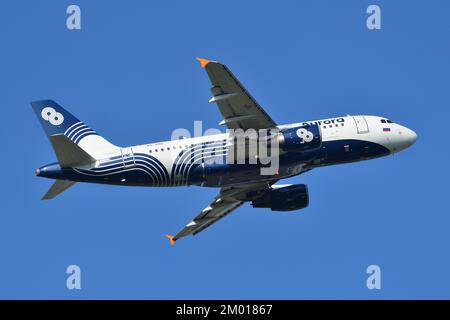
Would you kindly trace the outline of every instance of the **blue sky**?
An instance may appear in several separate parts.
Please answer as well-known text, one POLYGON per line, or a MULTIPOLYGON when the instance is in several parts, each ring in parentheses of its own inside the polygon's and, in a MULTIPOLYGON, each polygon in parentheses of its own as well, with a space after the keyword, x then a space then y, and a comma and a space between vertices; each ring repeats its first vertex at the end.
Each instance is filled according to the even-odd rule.
POLYGON ((337 298, 450 298, 450 242, 449 151, 447 137, 450 116, 449 1, 313 1, 228 1, 220 4, 209 1, 1 1, 0 6, 0 95, 4 121, 0 129, 3 147, 0 219, 0 298, 140 298, 337 298), (225 62, 278 124, 353 114, 383 115, 418 132, 418 143, 402 153, 377 160, 319 169, 287 181, 308 184, 310 191, 310 207, 290 214, 245 206, 198 236, 181 240, 172 248, 163 234, 177 232, 215 197, 217 190, 196 187, 182 188, 135 188, 79 184, 52 201, 39 201, 52 182, 34 176, 35 168, 54 161, 55 156, 28 102, 51 97, 114 143, 123 146, 169 139, 173 128, 193 128, 193 120, 202 120, 205 129, 215 127, 221 118, 216 106, 208 103, 210 83, 195 59, 196 55, 225 62), (382 30, 370 32, 366 27, 366 7, 374 2, 382 9, 382 30), (82 31, 66 30, 66 7, 75 2, 82 9, 82 31), (74 263, 82 269, 82 290, 67 291, 65 268, 74 263), (366 289, 366 268, 373 263, 382 267, 382 290, 366 289))

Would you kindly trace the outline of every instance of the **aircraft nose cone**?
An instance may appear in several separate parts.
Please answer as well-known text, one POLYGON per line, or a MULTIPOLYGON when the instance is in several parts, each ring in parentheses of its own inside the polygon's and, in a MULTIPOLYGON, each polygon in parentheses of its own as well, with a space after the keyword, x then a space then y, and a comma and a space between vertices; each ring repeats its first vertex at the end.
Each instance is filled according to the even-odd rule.
POLYGON ((399 127, 396 136, 392 139, 393 153, 395 153, 406 149, 413 145, 416 141, 417 137, 417 134, 412 130, 406 127, 400 126, 399 127))
POLYGON ((36 176, 40 176, 41 171, 40 171, 39 167, 37 170, 36 168, 35 174, 36 176))
POLYGON ((408 147, 412 145, 416 142, 417 138, 417 134, 412 130, 408 128, 405 128, 403 135, 405 140, 405 143, 407 146, 408 147))
POLYGON ((416 142, 417 138, 417 134, 412 130, 408 128, 403 126, 398 125, 392 129, 392 135, 387 138, 387 146, 392 154, 399 152, 408 148, 416 142))

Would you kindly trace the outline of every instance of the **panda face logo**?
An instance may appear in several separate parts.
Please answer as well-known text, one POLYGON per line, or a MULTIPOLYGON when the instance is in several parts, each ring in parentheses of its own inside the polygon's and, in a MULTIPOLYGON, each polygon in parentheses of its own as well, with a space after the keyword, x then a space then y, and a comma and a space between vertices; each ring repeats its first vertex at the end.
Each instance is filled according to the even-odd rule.
POLYGON ((57 126, 61 125, 64 121, 64 117, 61 113, 57 112, 56 111, 54 108, 50 107, 46 107, 42 109, 41 114, 42 118, 47 121, 49 121, 51 125, 57 126))
POLYGON ((312 132, 305 130, 307 129, 299 128, 296 132, 297 136, 302 139, 301 144, 306 143, 308 143, 312 141, 314 137, 312 132))

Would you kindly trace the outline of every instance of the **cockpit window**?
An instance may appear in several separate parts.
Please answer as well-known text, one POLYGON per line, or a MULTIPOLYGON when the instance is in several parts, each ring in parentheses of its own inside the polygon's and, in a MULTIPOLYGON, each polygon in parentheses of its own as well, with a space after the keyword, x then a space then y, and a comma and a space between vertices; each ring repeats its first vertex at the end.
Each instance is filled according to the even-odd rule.
POLYGON ((390 120, 386 120, 387 123, 392 123, 394 122, 390 120))
POLYGON ((386 120, 385 119, 381 119, 381 123, 386 123, 386 120))

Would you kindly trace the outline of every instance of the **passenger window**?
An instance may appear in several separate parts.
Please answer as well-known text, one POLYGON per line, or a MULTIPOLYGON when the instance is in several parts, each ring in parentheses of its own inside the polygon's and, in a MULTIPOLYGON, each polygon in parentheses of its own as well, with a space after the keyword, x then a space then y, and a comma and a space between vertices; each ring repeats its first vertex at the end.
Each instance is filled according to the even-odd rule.
POLYGON ((149 153, 152 153, 152 150, 149 150, 149 153))

